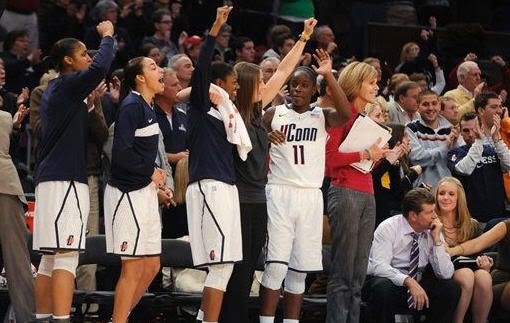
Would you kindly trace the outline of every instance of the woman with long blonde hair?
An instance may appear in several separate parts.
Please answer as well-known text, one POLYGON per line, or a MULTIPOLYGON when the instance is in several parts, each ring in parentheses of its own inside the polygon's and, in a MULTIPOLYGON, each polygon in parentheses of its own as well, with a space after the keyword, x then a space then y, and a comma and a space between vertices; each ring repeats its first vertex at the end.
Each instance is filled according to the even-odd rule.
MULTIPOLYGON (((462 184, 458 179, 451 177, 444 177, 437 185, 435 193, 436 201, 436 212, 443 225, 443 234, 448 247, 454 247, 466 241, 478 237, 482 232, 482 227, 476 220, 471 217, 467 205, 465 193, 462 184)), ((461 295, 454 316, 454 323, 462 323, 469 307, 471 306, 472 316, 472 323, 479 323, 486 322, 492 303, 493 296, 492 287, 492 280, 490 272, 492 265, 492 260, 486 256, 477 257, 477 268, 474 270, 470 268, 456 268, 453 278, 461 288, 461 295)))

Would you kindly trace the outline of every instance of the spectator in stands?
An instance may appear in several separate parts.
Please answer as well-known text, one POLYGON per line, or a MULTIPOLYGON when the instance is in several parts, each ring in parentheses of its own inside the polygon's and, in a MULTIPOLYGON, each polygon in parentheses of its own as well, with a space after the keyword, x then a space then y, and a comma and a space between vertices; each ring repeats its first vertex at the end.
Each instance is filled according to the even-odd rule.
POLYGON ((30 51, 28 34, 27 30, 16 30, 8 33, 4 41, 3 47, 4 51, 0 53, 0 57, 4 62, 5 74, 5 88, 11 92, 16 93, 21 93, 22 88, 27 87, 31 89, 35 87, 42 73, 40 71, 41 54, 39 50, 30 51))
POLYGON ((413 188, 413 184, 416 179, 421 173, 421 166, 410 166, 408 158, 409 148, 409 137, 405 130, 405 126, 398 124, 388 124, 392 131, 392 136, 388 143, 389 151, 379 164, 375 166, 372 172, 372 176, 374 185, 374 194, 376 202, 376 227, 383 221, 391 216, 401 213, 401 202, 406 193, 413 188))
POLYGON ((196 35, 192 35, 194 36, 187 37, 185 42, 184 43, 184 51, 192 61, 195 65, 198 58, 199 53, 202 45, 202 38, 196 35))
POLYGON ((453 98, 449 97, 443 97, 445 96, 441 97, 440 96, 440 101, 441 107, 440 114, 449 121, 452 125, 456 126, 457 125, 459 121, 458 114, 458 105, 453 98))
POLYGON ((270 47, 262 56, 264 59, 268 57, 274 57, 279 59, 281 57, 280 56, 277 51, 277 48, 275 48, 275 44, 276 44, 278 39, 283 35, 288 34, 292 34, 290 29, 288 26, 284 25, 275 25, 270 28, 270 29, 267 36, 267 43, 270 47))
POLYGON ((0 64, 0 98, 1 102, 0 106, 0 110, 5 111, 10 113, 13 117, 17 110, 17 95, 5 89, 6 78, 6 74, 4 65, 2 60, 2 64, 0 64))
POLYGON ((475 255, 492 246, 497 244, 498 255, 498 259, 491 273, 492 278, 493 292, 493 298, 498 308, 502 308, 506 310, 510 310, 510 259, 509 255, 510 245, 510 220, 506 220, 495 225, 494 227, 477 238, 466 241, 451 248, 447 248, 447 252, 453 257, 458 256, 464 256, 475 255))
POLYGON ((43 1, 38 14, 39 18, 40 40, 41 48, 45 54, 49 52, 53 44, 59 40, 68 37, 83 38, 84 26, 83 24, 86 17, 87 9, 87 5, 83 3, 79 5, 68 0, 57 0, 55 1, 43 1))
POLYGON ((37 10, 40 4, 40 0, 7 0, 5 3, 5 10, 2 15, 0 21, 0 25, 8 32, 16 30, 27 30, 28 46, 29 51, 39 48, 39 30, 37 14, 37 10))
POLYGON ((225 61, 225 56, 226 52, 230 51, 229 45, 231 36, 232 34, 232 28, 230 25, 226 24, 221 28, 216 41, 214 61, 226 62, 225 61))
POLYGON ((261 69, 262 73, 262 79, 266 84, 276 71, 280 63, 280 59, 272 56, 264 59, 259 65, 261 69))
POLYGON ((190 58, 185 54, 177 54, 170 59, 168 63, 168 67, 172 68, 175 72, 180 84, 183 89, 187 88, 190 84, 192 74, 194 70, 193 64, 190 58))
POLYGON ((441 323, 452 322, 453 313, 458 302, 460 294, 460 288, 452 278, 454 271, 454 267, 449 255, 445 251, 444 242, 441 237, 442 224, 435 212, 435 204, 434 195, 424 188, 416 188, 406 194, 402 202, 402 214, 396 215, 382 222, 375 231, 368 266, 368 277, 363 289, 363 297, 368 303, 368 310, 369 322, 386 323, 394 322, 394 315, 411 311, 418 316, 422 313, 426 314, 427 322, 441 323))
POLYGON ((419 118, 415 121, 407 124, 407 131, 409 135, 411 150, 409 154, 409 159, 413 165, 420 165, 424 171, 415 182, 415 187, 423 183, 434 187, 440 179, 451 174, 447 166, 447 151, 456 145, 458 134, 458 130, 451 125, 446 119, 439 114, 440 106, 438 95, 431 90, 427 90, 420 93, 417 100, 419 108, 419 118))
POLYGON ((118 2, 120 11, 118 19, 118 25, 123 28, 127 30, 133 43, 132 48, 136 49, 140 48, 141 43, 146 33, 147 26, 147 22, 145 20, 145 13, 153 9, 148 2, 139 0, 134 1, 132 0, 120 0, 118 2))
POLYGON ((172 57, 180 52, 179 48, 171 40, 172 25, 173 23, 171 13, 166 9, 157 9, 152 15, 151 20, 155 31, 153 35, 149 37, 144 37, 142 44, 151 43, 155 45, 160 49, 167 60, 170 60, 172 57))
POLYGON ((452 174, 462 181, 466 193, 469 209, 474 218, 481 222, 485 222, 506 216, 505 204, 506 198, 502 174, 510 171, 510 152, 501 138, 500 131, 500 122, 501 102, 497 94, 490 92, 484 92, 474 101, 478 111, 478 119, 475 113, 467 113, 461 117, 460 126, 461 134, 466 144, 457 148, 452 149, 448 154, 448 165, 452 174), (493 126, 497 131, 491 133, 493 126))
POLYGON ((441 94, 446 85, 445 77, 443 70, 439 66, 437 62, 435 55, 431 54, 431 61, 434 69, 435 75, 435 84, 429 76, 423 73, 414 73, 408 76, 411 81, 419 83, 423 90, 430 89, 435 92, 439 95, 441 94))
POLYGON ((394 73, 389 80, 388 85, 383 89, 382 94, 387 99, 390 106, 394 104, 395 100, 394 93, 396 89, 402 82, 409 81, 409 77, 407 74, 399 73, 394 73))
POLYGON ((377 73, 377 77, 378 85, 380 90, 378 91, 382 92, 384 88, 384 84, 382 82, 382 74, 381 63, 379 59, 374 57, 368 57, 364 59, 363 62, 368 64, 372 66, 376 69, 377 73))
POLYGON ((10 136, 15 127, 19 127, 28 112, 23 105, 23 110, 16 113, 14 117, 8 112, 0 111, 0 166, 2 177, 0 184, 0 224, 1 230, 0 237, 2 257, 6 272, 9 296, 14 308, 17 322, 33 322, 35 309, 33 279, 31 268, 30 256, 27 247, 27 231, 24 216, 24 206, 27 202, 17 172, 9 154, 9 146, 10 136))
POLYGON ((372 104, 367 104, 365 107, 365 111, 364 111, 367 116, 373 120, 381 124, 385 124, 386 122, 383 111, 379 103, 370 103, 372 104))
MULTIPOLYGON (((482 225, 477 221, 471 218, 467 206, 466 196, 460 181, 452 177, 445 177, 438 182, 435 192, 436 204, 436 213, 439 219, 443 223, 442 231, 445 241, 448 247, 452 247, 464 242, 475 238, 482 234, 483 230, 482 225)), ((492 302, 492 279, 490 273, 493 262, 486 256, 481 256, 477 258, 477 266, 475 270, 467 266, 463 267, 460 263, 456 264, 453 280, 457 282, 461 289, 461 295, 452 320, 453 323, 463 323, 468 309, 471 306, 472 318, 472 322, 483 323, 487 322, 488 317, 492 302)))
POLYGON ((42 134, 40 114, 40 108, 41 104, 42 96, 44 92, 48 86, 48 82, 58 76, 57 72, 54 69, 50 70, 41 77, 40 85, 33 89, 30 95, 30 101, 29 108, 30 106, 29 118, 30 124, 32 131, 32 137, 33 141, 32 144, 33 148, 32 150, 35 157, 35 162, 37 165, 39 153, 39 144, 42 138, 42 134))
POLYGON ((370 173, 365 174, 351 167, 351 163, 366 160, 377 162, 384 157, 385 151, 375 143, 367 150, 356 152, 345 152, 339 151, 340 144, 344 141, 352 127, 359 113, 363 112, 366 104, 375 102, 378 89, 377 82, 377 72, 373 67, 365 63, 353 62, 343 69, 338 80, 352 107, 350 119, 342 128, 329 128, 329 138, 326 145, 326 176, 331 177, 331 184, 328 194, 328 212, 330 219, 332 241, 331 246, 331 265, 328 284, 328 303, 334 305, 327 308, 327 323, 347 322, 359 322, 361 291, 366 272, 369 250, 375 223, 375 205, 372 178, 370 173))
MULTIPOLYGON (((128 31, 126 29, 117 26, 118 18, 118 6, 114 0, 99 0, 91 12, 94 21, 102 21, 106 20, 111 21, 115 28, 115 42, 117 51, 114 62, 112 64, 112 69, 121 68, 126 64, 129 59, 133 57, 136 50, 130 36, 128 31)), ((85 31, 84 42, 89 49, 97 49, 101 41, 101 38, 93 25, 85 31)))
POLYGON ((390 122, 392 123, 405 125, 416 120, 419 116, 418 109, 417 97, 422 92, 421 88, 419 84, 411 81, 405 81, 398 85, 395 91, 395 100, 394 104, 389 104, 389 114, 390 122))
POLYGON ((471 112, 475 112, 474 104, 474 99, 481 93, 485 83, 481 81, 481 72, 476 62, 468 60, 459 65, 457 71, 457 79, 459 84, 456 89, 446 92, 443 96, 453 98, 459 107, 459 119, 464 113, 471 112))
POLYGON ((239 37, 233 42, 232 49, 235 55, 235 61, 230 63, 246 62, 253 63, 255 60, 255 53, 254 42, 250 38, 246 37, 239 37))
POLYGON ((151 43, 146 43, 148 44, 143 45, 141 49, 141 56, 143 56, 151 58, 155 61, 158 66, 162 67, 166 62, 166 58, 162 53, 160 49, 155 45, 151 43))
POLYGON ((328 26, 327 25, 323 25, 316 28, 314 35, 314 38, 317 43, 317 47, 318 49, 322 49, 326 51, 331 55, 333 52, 338 46, 335 42, 335 36, 332 29, 328 26))
MULTIPOLYGON (((175 174, 176 165, 182 158, 187 158, 189 154, 186 145, 186 139, 188 124, 187 116, 185 112, 175 106, 177 93, 182 89, 176 75, 175 71, 170 68, 163 69, 164 74, 163 79, 165 87, 164 91, 155 97, 155 107, 156 117, 163 136, 164 145, 167 159, 171 166, 175 174)), ((162 212, 162 224, 163 228, 162 235, 163 238, 179 238, 188 234, 188 229, 186 211, 185 205, 181 205, 174 208, 164 208, 162 212)))
MULTIPOLYGON (((430 78, 437 73, 439 74, 441 69, 439 68, 437 57, 432 53, 428 54, 428 56, 424 56, 425 54, 421 52, 420 46, 414 42, 409 42, 402 47, 400 59, 400 64, 395 68, 395 72, 400 73, 404 73, 408 75, 415 73, 422 73, 426 75, 430 78)), ((443 84, 444 89, 444 74, 442 75, 443 82, 439 82, 443 84)))
POLYGON ((280 60, 284 58, 287 54, 293 47, 295 43, 294 37, 290 34, 282 34, 276 39, 274 49, 278 56, 277 57, 273 56, 267 56, 263 58, 271 57, 274 57, 280 59, 280 60))

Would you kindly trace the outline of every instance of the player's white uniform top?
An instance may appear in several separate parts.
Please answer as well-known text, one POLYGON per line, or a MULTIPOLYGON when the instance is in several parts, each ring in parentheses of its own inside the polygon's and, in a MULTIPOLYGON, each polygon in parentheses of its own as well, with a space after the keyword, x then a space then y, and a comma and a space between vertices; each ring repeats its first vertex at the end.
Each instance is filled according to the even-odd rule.
POLYGON ((270 170, 268 176, 268 183, 272 184, 287 185, 305 188, 321 188, 325 170, 325 149, 327 134, 324 113, 320 107, 313 107, 309 111, 302 113, 298 113, 285 105, 280 105, 275 107, 275 111, 271 126, 273 130, 278 130, 285 134, 286 143, 281 145, 271 145, 270 152, 270 170))

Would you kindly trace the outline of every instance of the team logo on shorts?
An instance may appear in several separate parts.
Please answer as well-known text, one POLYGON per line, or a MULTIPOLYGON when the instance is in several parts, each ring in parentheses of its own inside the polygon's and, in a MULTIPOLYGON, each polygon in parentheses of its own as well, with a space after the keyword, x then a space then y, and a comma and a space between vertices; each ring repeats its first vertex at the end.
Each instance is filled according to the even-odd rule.
POLYGON ((123 241, 125 242, 122 242, 121 247, 121 252, 125 252, 127 250, 128 246, 128 242, 127 241, 123 241))
POLYGON ((71 246, 74 242, 74 235, 69 235, 67 239, 67 246, 71 246))
POLYGON ((209 253, 210 260, 213 260, 211 261, 215 260, 215 254, 214 250, 211 250, 210 255, 209 253))

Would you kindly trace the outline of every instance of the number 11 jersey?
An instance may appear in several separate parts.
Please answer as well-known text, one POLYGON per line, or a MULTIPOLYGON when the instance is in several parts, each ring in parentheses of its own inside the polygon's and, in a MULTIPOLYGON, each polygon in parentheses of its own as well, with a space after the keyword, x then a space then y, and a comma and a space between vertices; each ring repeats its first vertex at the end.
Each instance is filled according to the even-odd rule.
POLYGON ((268 184, 288 185, 303 188, 320 188, 323 180, 325 168, 325 147, 327 138, 327 134, 324 113, 320 107, 313 107, 309 111, 302 113, 298 113, 285 105, 280 105, 275 108, 275 112, 271 125, 271 129, 281 131, 284 135, 286 140, 284 144, 276 145, 272 144, 270 150, 270 165, 268 179, 268 184))

